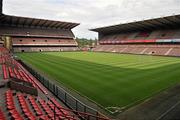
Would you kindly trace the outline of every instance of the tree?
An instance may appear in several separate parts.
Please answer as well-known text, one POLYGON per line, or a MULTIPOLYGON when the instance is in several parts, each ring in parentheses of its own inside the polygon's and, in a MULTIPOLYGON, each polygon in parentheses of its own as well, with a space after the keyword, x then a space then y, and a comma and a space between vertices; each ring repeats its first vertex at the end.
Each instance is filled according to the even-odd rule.
POLYGON ((92 39, 82 38, 78 38, 77 36, 76 40, 78 44, 79 48, 83 48, 89 46, 91 47, 94 43, 95 46, 97 43, 96 44, 97 40, 98 39, 92 39))

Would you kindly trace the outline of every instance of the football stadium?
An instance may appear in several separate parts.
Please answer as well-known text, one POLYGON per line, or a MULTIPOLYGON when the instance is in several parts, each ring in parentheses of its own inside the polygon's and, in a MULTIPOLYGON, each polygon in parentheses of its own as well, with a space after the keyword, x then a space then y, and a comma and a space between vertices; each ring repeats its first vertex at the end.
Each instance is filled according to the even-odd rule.
POLYGON ((90 30, 98 33, 98 42, 96 46, 86 51, 81 51, 76 40, 72 29, 80 25, 80 23, 67 22, 18 16, 7 15, 3 13, 3 1, 1 0, 0 7, 0 61, 1 65, 0 84, 0 120, 112 120, 180 120, 180 84, 180 15, 175 15, 138 21, 91 29, 90 30))

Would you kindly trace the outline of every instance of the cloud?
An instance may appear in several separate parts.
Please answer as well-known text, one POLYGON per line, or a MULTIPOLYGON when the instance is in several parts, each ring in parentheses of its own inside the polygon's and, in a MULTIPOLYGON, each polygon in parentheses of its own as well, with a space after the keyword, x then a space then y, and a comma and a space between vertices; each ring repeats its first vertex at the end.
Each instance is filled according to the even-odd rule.
POLYGON ((74 22, 80 23, 82 24, 74 29, 73 30, 77 37, 97 38, 97 33, 89 31, 88 29, 97 27, 129 22, 136 20, 148 19, 180 13, 180 0, 4 0, 4 13, 13 15, 17 15, 31 17, 51 19, 56 20, 74 22))

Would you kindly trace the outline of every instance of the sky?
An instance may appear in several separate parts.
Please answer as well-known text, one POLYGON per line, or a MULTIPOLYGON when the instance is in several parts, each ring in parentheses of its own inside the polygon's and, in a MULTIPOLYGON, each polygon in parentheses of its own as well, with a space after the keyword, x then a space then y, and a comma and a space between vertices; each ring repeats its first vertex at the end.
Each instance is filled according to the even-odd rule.
POLYGON ((142 20, 160 17, 180 14, 180 0, 4 0, 3 12, 4 14, 21 16, 28 17, 42 18, 46 19, 80 23, 79 27, 74 28, 73 31, 76 37, 85 38, 89 38, 94 39, 98 37, 98 34, 95 32, 89 31, 89 29, 106 26, 142 20))

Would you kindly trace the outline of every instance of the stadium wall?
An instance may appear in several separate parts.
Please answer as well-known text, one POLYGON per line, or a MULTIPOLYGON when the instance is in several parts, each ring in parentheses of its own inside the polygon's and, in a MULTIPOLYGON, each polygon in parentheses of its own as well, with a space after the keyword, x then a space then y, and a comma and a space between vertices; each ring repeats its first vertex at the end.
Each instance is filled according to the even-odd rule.
POLYGON ((144 31, 124 33, 120 33, 108 34, 99 33, 99 44, 118 44, 135 43, 167 43, 179 43, 180 41, 180 29, 170 29, 168 30, 164 30, 148 31, 144 31))
POLYGON ((30 47, 13 47, 13 51, 16 52, 56 52, 71 51, 76 51, 79 49, 76 47, 71 46, 65 47, 67 46, 63 47, 57 47, 53 46, 47 47, 41 46, 37 47, 33 47, 29 46, 30 47))
POLYGON ((50 29, 36 28, 31 28, 27 26, 12 27, 10 26, 0 26, 1 27, 0 32, 1 37, 4 38, 12 38, 7 40, 10 41, 11 41, 12 44, 8 44, 6 39, 4 39, 4 46, 9 49, 10 49, 15 52, 29 52, 48 51, 74 51, 78 49, 77 47, 78 45, 74 38, 75 37, 73 33, 70 29, 50 29))

